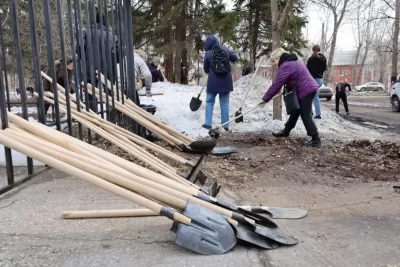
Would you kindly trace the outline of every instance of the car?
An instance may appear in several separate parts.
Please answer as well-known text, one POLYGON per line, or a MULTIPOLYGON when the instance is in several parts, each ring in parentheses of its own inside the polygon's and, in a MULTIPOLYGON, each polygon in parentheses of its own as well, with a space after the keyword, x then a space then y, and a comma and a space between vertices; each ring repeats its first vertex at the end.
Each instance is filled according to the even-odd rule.
POLYGON ((326 98, 328 102, 329 101, 332 99, 333 95, 333 91, 330 87, 323 85, 322 84, 318 90, 319 96, 319 98, 326 98))
POLYGON ((369 82, 362 85, 357 86, 355 87, 356 91, 360 92, 371 91, 384 91, 385 89, 385 88, 384 84, 377 82, 369 82))
POLYGON ((400 112, 400 80, 393 85, 391 93, 390 100, 392 107, 393 111, 398 112, 400 112))

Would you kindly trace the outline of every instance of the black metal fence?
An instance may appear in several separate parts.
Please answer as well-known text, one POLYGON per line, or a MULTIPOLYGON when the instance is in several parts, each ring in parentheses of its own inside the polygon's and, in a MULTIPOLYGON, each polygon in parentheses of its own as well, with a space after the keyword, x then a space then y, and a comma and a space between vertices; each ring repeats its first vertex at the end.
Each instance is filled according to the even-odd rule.
MULTIPOLYGON (((8 128, 8 119, 7 112, 15 112, 15 106, 21 109, 20 115, 27 120, 34 119, 58 130, 65 130, 72 136, 76 128, 78 132, 77 137, 92 142, 94 137, 91 132, 72 120, 71 111, 71 101, 76 102, 78 111, 84 103, 87 110, 91 109, 115 124, 119 117, 115 108, 115 100, 123 102, 126 96, 137 103, 137 94, 135 88, 133 33, 131 0, 27 0, 21 1, 11 0, 7 3, 0 4, 0 78, 0 108, 2 129, 8 128), (65 88, 66 105, 61 112, 56 82, 50 83, 42 75, 42 71, 55 81, 65 88), (11 88, 10 75, 18 76, 17 99, 10 99, 11 88), (54 94, 51 117, 48 113, 50 106, 44 99, 46 89, 54 94), (99 102, 94 91, 91 96, 88 89, 88 83, 95 85, 99 90, 99 102), (99 81, 99 72, 109 79, 113 87, 99 81), (28 89, 33 88, 33 100, 28 98, 28 89), (108 93, 111 98, 111 104, 107 96, 104 104, 102 94, 108 93), (28 114, 28 106, 37 111, 28 114)), ((27 158, 27 175, 17 181, 15 180, 12 154, 10 149, 4 147, 5 161, 7 172, 7 185, 0 188, 0 195, 35 176, 32 158, 27 158)), ((132 120, 128 120, 127 126, 137 134, 138 126, 132 120)))

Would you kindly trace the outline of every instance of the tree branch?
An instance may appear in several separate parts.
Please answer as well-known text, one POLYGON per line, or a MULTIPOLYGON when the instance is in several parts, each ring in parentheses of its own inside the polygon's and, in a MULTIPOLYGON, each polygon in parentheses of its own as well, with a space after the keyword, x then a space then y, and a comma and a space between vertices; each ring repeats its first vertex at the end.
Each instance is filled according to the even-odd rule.
POLYGON ((287 0, 285 7, 280 16, 280 18, 277 25, 278 29, 278 31, 281 31, 286 21, 290 11, 291 10, 293 6, 294 0, 287 0))

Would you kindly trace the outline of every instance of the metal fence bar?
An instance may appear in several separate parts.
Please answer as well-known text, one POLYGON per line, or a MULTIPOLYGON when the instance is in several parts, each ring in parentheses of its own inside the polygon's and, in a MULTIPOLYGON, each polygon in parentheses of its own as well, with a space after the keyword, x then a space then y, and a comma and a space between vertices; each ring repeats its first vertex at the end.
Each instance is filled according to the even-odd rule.
MULTIPOLYGON (((74 92, 76 97, 75 101, 76 101, 78 113, 79 112, 81 111, 80 102, 80 80, 78 83, 78 75, 80 76, 81 73, 79 63, 78 65, 76 56, 75 52, 74 33, 73 25, 72 4, 71 0, 67 0, 68 18, 68 23, 70 36, 71 50, 71 56, 73 61, 74 71, 75 75, 74 75, 75 92, 74 92)), ((83 132, 82 125, 79 121, 78 124, 78 129, 79 139, 82 140, 83 138, 83 132)))
POLYGON ((107 78, 109 77, 108 81, 109 79, 111 83, 111 88, 109 88, 108 82, 105 82, 104 87, 104 91, 106 95, 106 116, 107 120, 110 120, 109 96, 111 92, 111 96, 112 96, 113 80, 113 72, 108 73, 110 68, 112 70, 111 60, 110 41, 109 31, 108 24, 108 1, 106 0, 104 2, 104 9, 102 9, 102 1, 98 0, 98 6, 99 12, 103 14, 103 16, 101 16, 101 21, 103 24, 106 30, 106 34, 105 38, 102 34, 102 40, 101 38, 102 46, 101 44, 102 50, 102 58, 104 63, 105 61, 105 71, 104 75, 106 79, 107 78))
POLYGON ((123 19, 124 17, 122 11, 121 13, 122 8, 122 4, 121 0, 118 0, 117 7, 118 26, 119 44, 120 59, 121 59, 119 64, 120 66, 120 75, 121 95, 121 103, 124 104, 124 100, 125 84, 125 60, 124 39, 124 31, 122 27, 123 23, 123 19))
MULTIPOLYGON (((83 81, 84 85, 83 89, 85 96, 85 100, 84 102, 86 106, 86 111, 89 111, 89 98, 87 88, 88 77, 87 76, 86 61, 85 50, 88 49, 85 45, 83 37, 83 31, 82 22, 81 11, 82 13, 81 5, 82 1, 78 0, 74 0, 75 6, 75 10, 77 10, 77 12, 75 12, 77 24, 78 28, 77 27, 77 32, 79 36, 78 41, 79 39, 80 45, 78 44, 79 59, 81 60, 82 64, 82 69, 83 81)), ((88 142, 92 144, 92 139, 91 130, 87 128, 88 138, 88 142)), ((79 84, 80 88, 82 88, 81 84, 79 84)))
MULTIPOLYGON (((68 133, 71 137, 72 135, 72 119, 71 115, 70 96, 70 92, 69 75, 67 67, 68 62, 67 61, 65 45, 64 30, 64 26, 63 22, 62 13, 61 0, 57 0, 57 9, 58 25, 60 37, 60 43, 62 58, 63 73, 64 79, 64 84, 62 85, 65 88, 66 106, 67 117, 68 133)), ((69 56, 68 59, 69 61, 69 56)))
MULTIPOLYGON (((106 0, 105 1, 104 7, 104 11, 107 15, 106 26, 107 29, 109 29, 110 25, 109 21, 110 19, 108 16, 108 7, 111 6, 111 31, 111 36, 113 40, 112 45, 113 46, 108 48, 110 49, 107 53, 107 62, 112 65, 111 85, 112 83, 111 90, 111 112, 109 113, 113 112, 113 116, 112 117, 107 115, 108 120, 112 121, 114 123, 116 122, 115 101, 115 85, 118 84, 118 78, 116 77, 117 73, 116 68, 116 60, 115 60, 118 55, 117 55, 115 47, 116 47, 116 39, 114 35, 114 19, 113 12, 114 14, 113 5, 113 1, 109 2, 106 0), (111 55, 113 55, 112 50, 114 53, 114 57, 111 55)), ((109 44, 111 40, 110 39, 110 32, 108 31, 107 32, 107 38, 106 42, 109 44)))
MULTIPOLYGON (((28 111, 26 103, 27 101, 26 91, 25 84, 23 66, 22 61, 22 57, 20 41, 18 17, 17 13, 16 0, 11 0, 10 5, 11 19, 13 27, 13 33, 15 52, 15 57, 17 61, 17 68, 19 84, 19 88, 21 93, 22 109, 23 118, 28 121, 28 111)), ((27 157, 28 174, 33 174, 33 162, 31 158, 27 157)))
MULTIPOLYGON (((5 101, 5 92, 3 84, 3 69, 6 69, 7 65, 6 66, 6 61, 3 61, 4 67, 0 62, 0 100, 1 124, 2 130, 8 128, 8 124, 7 107, 5 101)), ((10 148, 4 147, 5 159, 7 174, 7 184, 10 185, 14 183, 14 174, 12 156, 12 152, 10 148)), ((2 36, 3 26, 2 26, 0 22, 0 32, 2 38, 2 36)), ((4 51, 5 49, 3 45, 2 48, 3 57, 5 57, 4 51)), ((0 21, 2 21, 2 15, 0 12, 0 21)))
MULTIPOLYGON (((4 39, 2 25, 0 25, 0 39, 1 53, 3 56, 3 68, 4 74, 5 88, 7 103, 8 111, 11 111, 10 97, 9 92, 8 78, 7 69, 6 50, 4 43, 4 39)), ((2 12, 0 12, 0 21, 3 21, 2 14, 2 12)))
POLYGON ((38 43, 36 33, 37 28, 36 27, 36 13, 35 15, 33 0, 28 0, 29 12, 30 37, 31 41, 32 51, 33 63, 33 67, 35 74, 35 90, 38 94, 37 108, 38 112, 38 119, 42 124, 46 124, 45 106, 44 108, 43 91, 42 80, 40 70, 40 60, 39 56, 38 43))
MULTIPOLYGON (((128 87, 127 96, 131 99, 136 103, 138 102, 136 91, 135 75, 134 66, 134 52, 133 47, 132 24, 132 9, 131 0, 125 0, 124 4, 126 15, 126 29, 127 63, 127 83, 128 87)), ((131 120, 130 119, 131 123, 132 129, 134 133, 138 134, 139 130, 138 125, 135 121, 131 120)))
POLYGON ((43 9, 45 25, 46 36, 47 52, 49 75, 53 82, 52 82, 50 86, 51 90, 54 95, 54 107, 56 122, 56 129, 60 131, 61 130, 59 109, 58 96, 57 81, 55 69, 55 61, 53 51, 52 29, 51 31, 52 27, 50 16, 50 11, 49 0, 43 0, 43 9))

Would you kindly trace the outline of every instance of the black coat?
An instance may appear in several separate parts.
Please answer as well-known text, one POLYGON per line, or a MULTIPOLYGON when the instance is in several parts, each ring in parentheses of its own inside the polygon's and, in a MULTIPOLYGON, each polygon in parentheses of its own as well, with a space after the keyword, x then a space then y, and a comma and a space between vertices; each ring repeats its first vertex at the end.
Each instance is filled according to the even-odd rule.
MULTIPOLYGON (((105 26, 100 24, 95 24, 97 25, 92 25, 88 30, 87 28, 83 30, 83 45, 84 55, 81 54, 79 47, 76 48, 76 52, 80 61, 84 56, 86 63, 86 70, 87 80, 91 80, 91 66, 93 66, 95 70, 100 70, 100 72, 104 74, 107 72, 107 77, 111 82, 111 78, 114 77, 114 81, 116 81, 118 76, 117 71, 117 65, 120 61, 120 56, 118 52, 118 37, 112 35, 109 31, 109 49, 108 53, 111 53, 111 64, 107 64, 107 53, 106 48, 107 34, 107 30, 105 26), (89 47, 88 36, 91 30, 95 30, 95 36, 97 40, 98 49, 99 53, 99 60, 96 59, 97 52, 95 50, 94 41, 91 37, 91 47, 89 47), (94 62, 90 62, 90 58, 89 53, 94 52, 92 57, 94 62), (106 53, 105 58, 106 61, 103 60, 103 53, 106 53), (114 46, 114 38, 115 40, 115 49, 114 46)), ((82 69, 81 73, 84 71, 82 69)))
POLYGON ((153 63, 149 63, 148 66, 150 71, 152 75, 152 82, 164 82, 164 78, 160 70, 158 70, 156 65, 153 63))
POLYGON ((313 78, 323 78, 323 73, 326 71, 327 67, 327 61, 325 56, 321 53, 319 53, 317 57, 313 55, 308 59, 307 63, 307 67, 309 71, 313 78))

